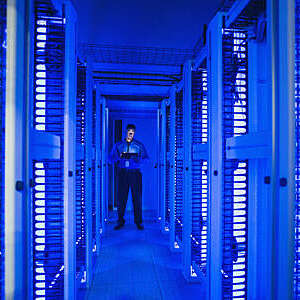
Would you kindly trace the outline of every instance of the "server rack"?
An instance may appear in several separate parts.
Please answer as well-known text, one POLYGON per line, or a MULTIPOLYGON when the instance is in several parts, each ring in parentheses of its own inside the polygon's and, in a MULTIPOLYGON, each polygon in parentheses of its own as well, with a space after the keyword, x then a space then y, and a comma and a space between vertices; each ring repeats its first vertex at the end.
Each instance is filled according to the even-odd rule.
POLYGON ((99 98, 96 90, 94 94, 93 101, 93 106, 96 110, 96 120, 95 129, 97 133, 96 138, 96 152, 95 152, 97 168, 96 171, 96 176, 97 180, 95 189, 96 205, 95 209, 96 217, 96 253, 100 253, 101 240, 101 236, 103 232, 103 211, 102 206, 103 208, 102 202, 103 202, 102 198, 103 188, 103 168, 101 148, 103 137, 103 131, 101 126, 103 118, 103 105, 99 98))
POLYGON ((79 287, 86 282, 87 264, 88 255, 87 250, 87 234, 87 222, 89 217, 87 213, 87 203, 89 199, 87 196, 87 167, 87 159, 86 155, 87 139, 87 89, 86 91, 87 83, 87 69, 85 65, 79 61, 77 63, 77 90, 76 113, 76 276, 77 286, 79 287))
POLYGON ((95 109, 95 113, 96 119, 93 115, 93 121, 95 118, 95 131, 97 132, 96 137, 96 141, 95 145, 96 147, 95 158, 97 167, 95 173, 97 180, 95 188, 95 207, 93 211, 93 215, 95 213, 96 218, 95 231, 96 234, 95 239, 96 244, 95 246, 96 254, 99 254, 100 250, 100 243, 101 235, 103 231, 102 220, 101 212, 102 212, 101 204, 102 200, 101 201, 102 183, 102 175, 101 152, 98 150, 101 144, 102 136, 102 132, 100 126, 102 119, 102 113, 101 115, 102 105, 98 103, 97 92, 98 91, 94 90, 93 95, 93 112, 95 109))
MULTIPOLYGON (((33 296, 35 300, 44 297, 49 299, 56 298, 62 299, 64 295, 64 215, 63 188, 64 178, 63 174, 64 162, 63 150, 59 158, 51 159, 33 160, 33 239, 33 296)), ((34 112, 33 129, 57 135, 63 142, 64 136, 64 92, 65 38, 65 28, 62 16, 58 16, 50 1, 35 1, 35 32, 34 85, 34 112)))
MULTIPOLYGON (((99 230, 99 228, 97 228, 97 216, 96 209, 97 203, 95 203, 101 199, 96 199, 96 192, 97 180, 96 173, 97 169, 96 156, 96 134, 102 134, 97 132, 96 131, 96 121, 97 117, 96 110, 97 110, 96 105, 96 94, 94 90, 93 91, 92 113, 92 150, 93 148, 92 155, 92 208, 92 233, 93 249, 95 249, 96 245, 96 240, 97 230, 99 230)), ((93 251, 93 264, 95 263, 96 259, 96 251, 93 251)))
POLYGON ((172 170, 170 176, 171 181, 170 198, 171 205, 170 220, 170 239, 171 249, 176 250, 182 250, 182 240, 183 212, 183 92, 182 88, 177 91, 175 89, 172 93, 171 102, 171 141, 173 141, 171 151, 172 155, 171 160, 171 166, 172 170))
POLYGON ((215 139, 210 136, 210 157, 209 161, 210 179, 210 199, 209 244, 209 264, 210 280, 216 281, 216 288, 209 291, 214 297, 228 299, 254 299, 264 297, 270 297, 271 260, 269 258, 271 254, 270 246, 272 239, 268 232, 272 231, 272 214, 270 182, 271 162, 271 103, 267 104, 270 87, 267 83, 270 79, 270 62, 266 58, 271 56, 268 52, 271 48, 269 38, 265 39, 265 1, 243 1, 235 2, 227 15, 220 14, 211 22, 208 36, 209 50, 212 56, 212 61, 209 65, 209 100, 215 103, 209 103, 212 123, 210 127, 215 139), (218 55, 215 49, 219 49, 223 55, 218 55), (214 260, 215 255, 220 255, 221 259, 214 260), (213 105, 223 109, 215 111, 213 105), (253 222, 251 226, 247 225, 250 218, 253 222), (223 275, 218 275, 220 268, 223 275), (217 237, 213 242, 212 235, 217 237), (221 197, 222 203, 216 198, 221 197), (267 202, 260 201, 263 197, 267 202))
POLYGON ((292 48, 294 18, 293 1, 270 1, 251 0, 233 3, 223 23, 225 27, 225 32, 230 28, 236 32, 246 30, 248 35, 247 43, 248 51, 247 102, 248 100, 247 134, 226 138, 226 158, 232 160, 247 161, 247 186, 248 191, 247 204, 247 212, 248 220, 256 220, 247 229, 247 297, 251 299, 276 297, 280 299, 291 297, 291 272, 292 268, 291 259, 292 232, 291 227, 291 210, 293 198, 292 191, 292 172, 290 167, 293 160, 293 149, 291 149, 291 142, 294 131, 293 121, 294 117, 291 112, 291 94, 293 66, 293 52, 283 50, 292 48), (288 182, 282 186, 282 181, 288 182), (283 47, 278 45, 288 45, 283 47))
POLYGON ((208 156, 208 149, 207 145, 208 139, 207 79, 206 60, 204 56, 201 65, 195 67, 193 62, 186 63, 184 79, 184 124, 185 130, 184 137, 185 159, 184 164, 185 168, 184 183, 184 236, 183 259, 183 273, 186 279, 190 281, 199 281, 206 282, 207 252, 208 202, 208 166, 207 162, 208 156))
POLYGON ((169 179, 170 185, 169 192, 168 197, 169 195, 170 211, 170 233, 169 237, 170 247, 171 250, 176 249, 174 250, 178 249, 178 245, 175 242, 175 167, 174 169, 175 161, 175 117, 176 105, 175 101, 176 95, 176 88, 177 87, 173 86, 170 92, 170 142, 171 140, 170 147, 170 170, 169 179))
POLYGON ((165 216, 164 223, 164 230, 168 232, 169 232, 170 228, 170 189, 171 157, 171 109, 169 101, 166 106, 165 118, 166 126, 165 124, 166 132, 166 142, 165 163, 165 192, 164 194, 165 204, 164 211, 165 209, 164 216, 165 216))
POLYGON ((6 84, 6 23, 7 5, 6 0, 0 2, 0 128, 1 126, 0 133, 0 193, 0 257, 0 299, 4 298, 5 270, 4 261, 5 251, 5 244, 4 237, 5 231, 4 208, 4 193, 5 153, 5 100, 6 92, 5 94, 6 84))
MULTIPOLYGON (((34 48, 33 125, 33 130, 31 138, 39 142, 32 145, 32 189, 32 264, 32 295, 34 299, 71 299, 75 296, 76 252, 76 212, 75 185, 76 129, 73 125, 76 121, 76 91, 75 87, 76 77, 76 64, 74 36, 74 23, 76 19, 72 6, 69 2, 61 3, 54 5, 50 0, 34 0, 34 48)), ((82 265, 84 260, 77 246, 77 264, 82 265)))
POLYGON ((226 159, 243 161, 247 162, 247 203, 245 203, 246 215, 249 221, 249 225, 245 224, 245 228, 247 232, 247 241, 245 248, 247 252, 246 277, 247 292, 245 297, 250 299, 263 298, 271 298, 271 282, 272 272, 271 267, 272 245, 272 223, 274 219, 272 204, 271 168, 272 156, 272 98, 271 85, 267 84, 272 81, 272 72, 270 67, 273 54, 269 31, 265 29, 266 23, 271 23, 269 13, 266 9, 266 1, 245 1, 239 4, 235 3, 229 11, 225 22, 225 28, 238 32, 245 31, 248 36, 247 41, 247 74, 245 78, 247 82, 245 99, 248 103, 247 108, 247 133, 226 139, 226 159))
POLYGON ((183 90, 176 94, 176 116, 175 120, 176 124, 175 129, 175 166, 174 164, 175 170, 175 242, 177 242, 177 245, 182 246, 183 221, 183 161, 184 159, 183 154, 183 90))
POLYGON ((248 130, 248 63, 247 32, 240 30, 225 29, 223 32, 223 83, 224 87, 223 104, 223 134, 224 140, 223 157, 224 161, 223 170, 224 177, 223 206, 223 265, 222 269, 223 275, 222 282, 224 299, 246 299, 247 295, 247 253, 248 239, 247 235, 248 219, 248 160, 228 159, 226 156, 226 139, 233 137, 247 134, 248 130))

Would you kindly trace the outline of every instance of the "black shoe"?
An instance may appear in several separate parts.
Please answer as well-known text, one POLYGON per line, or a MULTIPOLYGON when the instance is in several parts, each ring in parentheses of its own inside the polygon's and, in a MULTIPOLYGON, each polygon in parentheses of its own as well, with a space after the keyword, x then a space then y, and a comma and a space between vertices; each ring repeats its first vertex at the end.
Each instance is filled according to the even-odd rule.
POLYGON ((125 223, 118 223, 114 228, 114 230, 118 230, 122 228, 123 227, 125 223))
POLYGON ((144 230, 144 226, 141 224, 136 224, 137 228, 140 230, 144 230))

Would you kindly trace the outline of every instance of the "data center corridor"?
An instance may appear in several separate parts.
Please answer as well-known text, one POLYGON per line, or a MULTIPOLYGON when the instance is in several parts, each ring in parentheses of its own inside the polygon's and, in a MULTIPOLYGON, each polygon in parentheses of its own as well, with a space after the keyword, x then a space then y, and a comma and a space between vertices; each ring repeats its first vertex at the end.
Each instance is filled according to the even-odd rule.
POLYGON ((125 0, 0 0, 0 299, 11 300, 160 300, 300 300, 300 0, 125 0), (133 196, 129 193, 123 229, 123 210, 130 179, 133 196), (139 215, 142 206, 143 222, 139 215), (130 131, 134 139, 127 139, 130 131))

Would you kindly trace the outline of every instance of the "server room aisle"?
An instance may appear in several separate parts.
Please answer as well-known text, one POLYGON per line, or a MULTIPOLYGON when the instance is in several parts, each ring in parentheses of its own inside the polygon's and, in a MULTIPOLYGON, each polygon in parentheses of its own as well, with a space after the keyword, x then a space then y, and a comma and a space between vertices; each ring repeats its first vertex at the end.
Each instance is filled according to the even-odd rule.
POLYGON ((169 250, 168 243, 168 237, 164 235, 160 232, 158 223, 151 221, 145 221, 145 231, 138 231, 134 224, 126 224, 122 230, 114 231, 113 228, 114 224, 109 224, 106 236, 103 241, 103 245, 100 256, 97 263, 95 277, 91 288, 87 293, 86 299, 90 300, 99 299, 115 300, 166 299, 199 299, 204 298, 204 288, 199 284, 187 283, 184 278, 180 270, 181 258, 179 253, 173 253, 169 250))

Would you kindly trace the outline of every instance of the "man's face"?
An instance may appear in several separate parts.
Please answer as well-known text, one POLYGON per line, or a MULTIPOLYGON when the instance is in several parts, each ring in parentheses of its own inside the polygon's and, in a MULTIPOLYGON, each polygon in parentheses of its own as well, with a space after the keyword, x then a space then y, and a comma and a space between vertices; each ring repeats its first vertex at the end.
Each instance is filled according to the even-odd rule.
POLYGON ((127 132, 127 138, 126 136, 127 141, 132 141, 133 137, 134 137, 135 131, 133 129, 129 129, 127 132))

